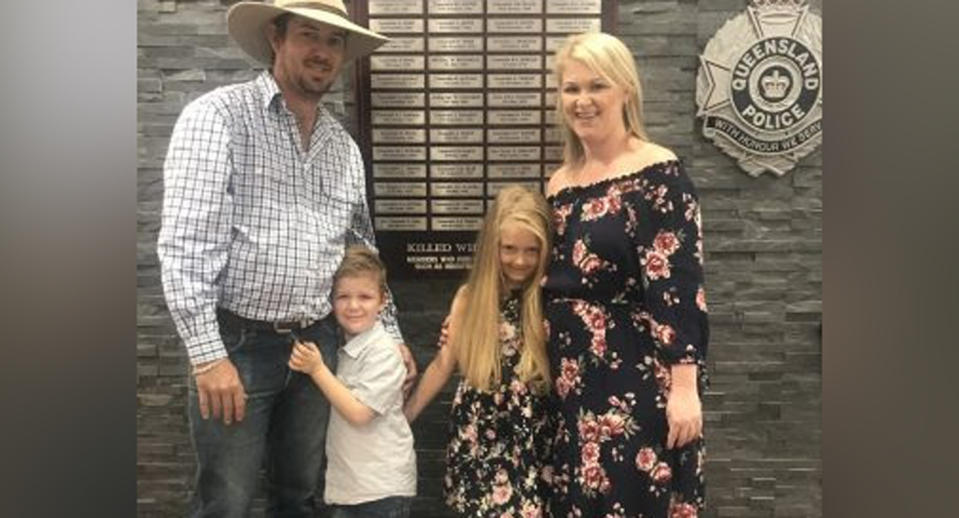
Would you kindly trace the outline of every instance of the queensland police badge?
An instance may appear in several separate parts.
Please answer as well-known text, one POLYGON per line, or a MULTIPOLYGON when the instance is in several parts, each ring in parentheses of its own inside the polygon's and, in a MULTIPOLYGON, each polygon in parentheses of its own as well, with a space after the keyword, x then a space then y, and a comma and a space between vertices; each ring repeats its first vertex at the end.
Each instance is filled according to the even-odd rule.
POLYGON ((703 118, 703 135, 726 153, 736 159, 742 169, 754 177, 766 170, 780 176, 794 167, 799 160, 822 143, 822 18, 810 11, 806 0, 752 0, 745 12, 726 22, 707 44, 701 57, 697 80, 697 116, 703 118))

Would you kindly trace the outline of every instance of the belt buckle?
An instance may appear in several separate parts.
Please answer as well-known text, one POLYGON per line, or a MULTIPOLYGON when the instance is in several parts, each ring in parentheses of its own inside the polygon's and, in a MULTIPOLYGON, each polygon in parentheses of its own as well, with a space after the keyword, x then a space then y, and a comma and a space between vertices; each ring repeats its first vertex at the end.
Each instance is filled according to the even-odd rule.
POLYGON ((278 334, 289 334, 294 331, 301 330, 311 325, 316 321, 306 318, 300 318, 302 319, 287 322, 273 321, 273 330, 278 334))

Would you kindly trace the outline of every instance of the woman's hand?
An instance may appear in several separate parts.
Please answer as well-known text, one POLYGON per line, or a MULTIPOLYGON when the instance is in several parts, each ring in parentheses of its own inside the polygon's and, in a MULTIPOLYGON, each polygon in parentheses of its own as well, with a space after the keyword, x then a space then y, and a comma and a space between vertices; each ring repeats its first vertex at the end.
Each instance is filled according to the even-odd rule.
POLYGON ((315 344, 311 342, 301 342, 297 341, 294 346, 288 365, 291 369, 308 375, 325 366, 320 352, 315 344))
POLYGON ((666 415, 668 426, 668 434, 666 444, 666 449, 679 448, 702 437, 703 420, 701 403, 696 386, 697 367, 693 365, 674 365, 671 370, 671 385, 666 407, 666 415))

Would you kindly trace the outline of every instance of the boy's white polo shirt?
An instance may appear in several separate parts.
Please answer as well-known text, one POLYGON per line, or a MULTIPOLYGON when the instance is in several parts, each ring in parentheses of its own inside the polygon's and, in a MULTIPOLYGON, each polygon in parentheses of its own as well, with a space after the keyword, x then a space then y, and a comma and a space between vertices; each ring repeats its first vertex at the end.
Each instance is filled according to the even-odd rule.
POLYGON ((402 386, 407 370, 394 340, 378 321, 371 329, 352 338, 338 352, 337 376, 356 398, 375 412, 375 417, 366 425, 354 426, 345 420, 335 408, 331 409, 326 441, 326 453, 328 460, 324 500, 332 504, 351 505, 394 496, 416 496, 416 467, 412 433, 402 410, 402 386))

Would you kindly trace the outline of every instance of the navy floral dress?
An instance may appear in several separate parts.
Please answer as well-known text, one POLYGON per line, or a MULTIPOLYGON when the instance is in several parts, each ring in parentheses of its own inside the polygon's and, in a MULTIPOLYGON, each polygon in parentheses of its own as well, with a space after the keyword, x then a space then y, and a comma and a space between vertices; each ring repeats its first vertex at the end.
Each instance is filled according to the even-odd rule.
POLYGON ((652 164, 640 171, 591 184, 565 188, 549 198, 555 222, 554 246, 544 292, 549 331, 548 351, 558 408, 551 508, 553 517, 696 517, 704 506, 704 446, 700 439, 680 449, 666 450, 667 425, 665 407, 670 386, 670 365, 688 362, 699 366, 699 390, 704 388, 708 329, 703 285, 700 211, 693 185, 676 160, 652 164))
MULTIPOLYGON (((555 427, 548 418, 549 393, 537 397, 527 385, 519 380, 515 370, 519 362, 522 339, 519 317, 521 304, 517 292, 511 294, 502 305, 499 332, 502 351, 501 369, 502 379, 499 385, 486 392, 477 391, 462 379, 452 401, 446 475, 444 485, 447 504, 462 517, 500 517, 531 518, 545 516, 547 496, 546 470, 550 469, 552 431, 555 427)), ((445 333, 442 333, 440 346, 444 345, 445 333)))

